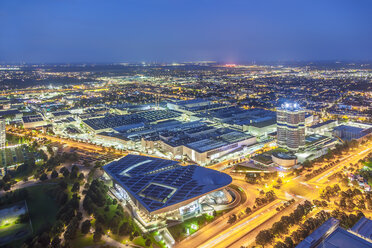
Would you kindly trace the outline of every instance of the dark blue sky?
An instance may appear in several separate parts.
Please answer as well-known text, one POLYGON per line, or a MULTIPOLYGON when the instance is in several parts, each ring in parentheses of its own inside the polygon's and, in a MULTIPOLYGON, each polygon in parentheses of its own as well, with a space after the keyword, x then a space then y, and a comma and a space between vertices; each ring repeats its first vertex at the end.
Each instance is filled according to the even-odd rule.
POLYGON ((223 1, 195 0, 155 0, 149 1, 131 0, 0 0, 0 62, 26 62, 30 63, 47 62, 159 62, 205 60, 214 60, 232 63, 258 61, 299 60, 372 60, 372 0, 366 0, 254 0, 227 0, 223 1))

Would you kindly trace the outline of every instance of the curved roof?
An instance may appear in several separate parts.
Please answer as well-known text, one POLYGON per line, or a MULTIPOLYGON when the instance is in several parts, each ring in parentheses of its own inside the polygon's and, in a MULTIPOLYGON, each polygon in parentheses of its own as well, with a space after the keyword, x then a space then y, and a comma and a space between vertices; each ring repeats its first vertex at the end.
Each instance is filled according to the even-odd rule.
POLYGON ((274 152, 273 151, 272 156, 282 159, 289 160, 297 159, 297 156, 293 154, 286 152, 274 152))
POLYGON ((119 160, 111 162, 103 167, 106 172, 119 184, 141 203, 149 212, 151 212, 197 197, 226 186, 232 182, 232 178, 227 174, 195 165, 181 166, 178 161, 167 160, 158 158, 136 155, 127 155, 119 160))

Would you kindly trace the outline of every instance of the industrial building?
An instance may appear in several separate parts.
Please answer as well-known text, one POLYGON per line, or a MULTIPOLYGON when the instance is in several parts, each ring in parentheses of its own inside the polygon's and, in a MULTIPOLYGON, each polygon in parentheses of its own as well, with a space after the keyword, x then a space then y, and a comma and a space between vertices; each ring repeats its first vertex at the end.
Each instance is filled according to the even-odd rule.
POLYGON ((366 218, 362 217, 350 230, 346 230, 340 227, 340 221, 334 218, 329 219, 314 231, 299 244, 296 248, 358 248, 372 248, 372 221, 366 218))
POLYGON ((372 135, 372 125, 355 123, 349 123, 346 125, 342 125, 338 126, 333 129, 333 134, 341 139, 349 141, 355 139, 355 140, 359 140, 372 135))
POLYGON ((333 128, 337 126, 337 121, 335 120, 329 120, 327 121, 313 125, 307 128, 307 133, 310 134, 319 134, 324 135, 331 136, 332 132, 331 132, 333 128))
POLYGON ((267 125, 272 127, 273 123, 275 120, 275 112, 263 109, 258 108, 250 109, 244 109, 239 107, 231 106, 227 106, 222 108, 210 110, 203 112, 198 113, 196 116, 202 119, 206 119, 215 123, 218 123, 243 132, 248 131, 250 126, 256 123, 262 123, 257 125, 265 126, 267 125))
POLYGON ((41 127, 47 125, 47 123, 44 119, 40 114, 35 114, 37 115, 33 115, 23 116, 22 119, 23 124, 24 128, 32 128, 41 127))
POLYGON ((226 104, 214 103, 213 102, 205 99, 194 99, 192 100, 185 100, 181 101, 169 102, 168 101, 167 106, 169 109, 179 111, 187 114, 192 115, 199 113, 201 113, 215 109, 226 107, 226 104))
POLYGON ((97 133, 107 131, 112 131, 112 129, 119 131, 138 128, 142 127, 146 124, 152 124, 161 121, 167 120, 181 116, 181 114, 175 111, 163 110, 156 110, 152 111, 148 111, 131 114, 125 115, 110 115, 100 118, 86 119, 82 121, 90 131, 97 133))
POLYGON ((193 161, 201 165, 208 164, 214 160, 224 156, 227 154, 241 150, 256 143, 256 137, 252 136, 248 134, 227 128, 216 128, 212 126, 204 126, 182 130, 175 132, 168 132, 160 133, 159 138, 159 146, 163 152, 170 152, 173 156, 182 158, 184 156, 193 161))

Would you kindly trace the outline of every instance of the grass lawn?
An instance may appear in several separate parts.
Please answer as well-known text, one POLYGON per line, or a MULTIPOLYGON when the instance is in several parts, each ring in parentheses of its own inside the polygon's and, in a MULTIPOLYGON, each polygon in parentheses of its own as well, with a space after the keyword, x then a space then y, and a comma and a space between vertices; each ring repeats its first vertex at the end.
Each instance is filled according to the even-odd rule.
POLYGON ((167 248, 166 244, 164 240, 165 239, 163 239, 158 242, 155 240, 155 236, 159 235, 159 233, 160 232, 156 231, 152 233, 151 234, 150 238, 151 238, 153 245, 154 243, 153 248, 155 244, 155 247, 167 248))
POLYGON ((141 236, 134 238, 132 242, 133 244, 144 247, 148 247, 150 248, 154 247, 153 245, 155 242, 157 246, 164 247, 165 247, 165 243, 164 242, 160 243, 157 243, 156 242, 152 235, 150 238, 150 239, 152 242, 153 243, 149 246, 147 246, 145 245, 146 239, 145 239, 141 236))
POLYGON ((93 234, 87 234, 85 235, 83 234, 79 231, 76 238, 72 241, 71 246, 74 247, 84 247, 98 245, 104 244, 104 241, 102 241, 95 243, 93 240, 93 234))
POLYGON ((39 186, 28 187, 29 197, 30 200, 27 201, 29 213, 31 219, 34 232, 38 232, 45 224, 49 223, 53 224, 55 222, 58 209, 57 203, 47 194, 47 190, 51 189, 53 187, 58 187, 58 185, 37 185, 39 186))
POLYGON ((146 247, 145 244, 145 239, 141 236, 134 238, 132 242, 136 245, 144 247, 146 247))
POLYGON ((372 161, 369 161, 367 162, 362 163, 367 167, 372 170, 372 161))
POLYGON ((203 215, 189 219, 180 224, 173 226, 168 228, 169 231, 175 239, 176 240, 182 239, 194 233, 198 230, 204 225, 211 222, 214 218, 215 217, 205 214, 203 214, 203 215), (189 233, 187 235, 187 229, 189 233))

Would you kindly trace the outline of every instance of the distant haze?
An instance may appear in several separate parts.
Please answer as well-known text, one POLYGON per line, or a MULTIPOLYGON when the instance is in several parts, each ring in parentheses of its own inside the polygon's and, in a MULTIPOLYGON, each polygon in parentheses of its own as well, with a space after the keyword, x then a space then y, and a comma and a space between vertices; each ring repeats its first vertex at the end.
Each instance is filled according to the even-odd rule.
POLYGON ((222 1, 194 0, 33 0, 0 0, 0 63, 55 63, 78 62, 97 63, 126 62, 177 62, 201 60, 211 60, 232 63, 260 61, 331 60, 372 60, 372 0, 311 0, 306 1, 296 0, 289 1, 283 0, 228 0, 222 1))

